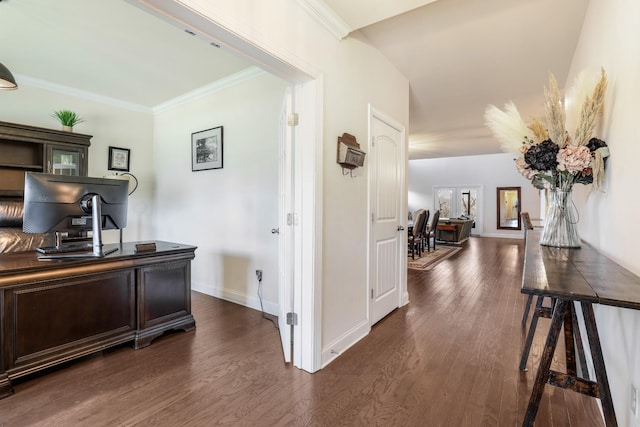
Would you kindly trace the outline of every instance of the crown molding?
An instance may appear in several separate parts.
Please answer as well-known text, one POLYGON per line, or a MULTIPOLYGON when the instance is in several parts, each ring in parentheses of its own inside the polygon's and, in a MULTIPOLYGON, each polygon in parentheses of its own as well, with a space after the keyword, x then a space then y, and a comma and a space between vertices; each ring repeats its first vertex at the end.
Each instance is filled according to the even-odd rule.
POLYGON ((228 88, 262 76, 268 74, 259 67, 250 67, 246 69, 189 92, 166 102, 157 105, 152 109, 154 114, 161 113, 178 107, 182 105, 196 100, 228 88))
POLYGON ((333 35, 339 40, 344 39, 353 29, 346 23, 322 0, 297 0, 297 2, 307 13, 313 17, 333 35))
POLYGON ((149 114, 156 114, 167 111, 211 94, 267 74, 265 71, 257 67, 250 67, 241 71, 162 103, 152 107, 148 107, 138 104, 128 102, 82 90, 63 85, 53 83, 24 75, 15 74, 16 78, 20 80, 20 85, 42 89, 62 94, 67 96, 71 96, 128 110, 149 114))
POLYGON ((59 84, 53 83, 25 75, 15 74, 19 80, 21 86, 28 86, 79 98, 133 111, 149 114, 153 112, 151 108, 138 104, 128 102, 82 90, 59 84))

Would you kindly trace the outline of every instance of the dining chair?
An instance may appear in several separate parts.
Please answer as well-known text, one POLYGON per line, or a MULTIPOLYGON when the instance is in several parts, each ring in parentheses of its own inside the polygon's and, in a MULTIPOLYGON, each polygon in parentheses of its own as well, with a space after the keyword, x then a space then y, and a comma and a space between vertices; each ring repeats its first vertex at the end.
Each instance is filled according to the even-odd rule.
POLYGON ((440 214, 440 210, 436 210, 433 216, 432 220, 427 229, 426 236, 427 247, 427 251, 431 250, 430 240, 433 239, 433 249, 435 252, 436 246, 436 232, 440 214))
POLYGON ((413 260, 415 257, 415 253, 417 252, 419 257, 421 255, 422 245, 422 230, 423 230, 426 217, 426 211, 423 209, 419 209, 413 214, 414 222, 412 233, 408 237, 408 248, 410 252, 413 260))

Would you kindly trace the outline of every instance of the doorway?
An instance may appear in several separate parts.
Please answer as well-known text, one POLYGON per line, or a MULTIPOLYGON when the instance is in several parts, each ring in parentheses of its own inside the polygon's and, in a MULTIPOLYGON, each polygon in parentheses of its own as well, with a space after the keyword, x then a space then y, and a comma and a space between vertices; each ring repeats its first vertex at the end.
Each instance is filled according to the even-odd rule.
MULTIPOLYGON (((228 31, 218 24, 199 15, 193 10, 179 3, 150 0, 142 2, 132 2, 143 9, 183 29, 187 26, 200 37, 215 45, 222 44, 274 75, 295 85, 294 97, 297 115, 303 118, 292 130, 298 143, 294 153, 287 153, 293 168, 293 180, 288 190, 293 201, 289 212, 284 213, 284 221, 293 232, 291 252, 296 256, 284 257, 283 270, 291 272, 292 279, 284 282, 285 286, 292 286, 293 309, 287 309, 285 313, 291 313, 293 328, 293 365, 312 373, 320 369, 320 345, 321 341, 319 304, 321 292, 322 256, 322 228, 321 224, 322 198, 320 191, 322 180, 322 146, 319 136, 321 132, 321 115, 317 112, 322 110, 322 76, 312 76, 275 57, 236 34, 228 31)), ((230 271, 242 270, 251 280, 255 280, 254 272, 245 262, 238 268, 226 269, 230 271)), ((209 265, 216 273, 222 270, 219 265, 209 265)), ((271 226, 259 232, 269 233, 271 226)), ((230 188, 234 183, 229 181, 226 187, 230 188)))
POLYGON ((434 187, 434 210, 440 210, 440 219, 447 218, 455 218, 466 217, 474 220, 471 232, 474 235, 481 235, 483 230, 482 223, 482 186, 444 186, 440 187, 434 187))

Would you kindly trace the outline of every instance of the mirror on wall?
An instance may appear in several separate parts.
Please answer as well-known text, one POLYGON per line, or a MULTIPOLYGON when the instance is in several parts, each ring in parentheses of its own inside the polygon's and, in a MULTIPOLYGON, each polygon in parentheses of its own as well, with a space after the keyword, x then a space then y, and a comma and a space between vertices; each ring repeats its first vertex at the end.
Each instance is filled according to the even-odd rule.
POLYGON ((521 230, 521 219, 520 215, 521 211, 520 201, 521 197, 521 187, 497 187, 497 229, 521 230))

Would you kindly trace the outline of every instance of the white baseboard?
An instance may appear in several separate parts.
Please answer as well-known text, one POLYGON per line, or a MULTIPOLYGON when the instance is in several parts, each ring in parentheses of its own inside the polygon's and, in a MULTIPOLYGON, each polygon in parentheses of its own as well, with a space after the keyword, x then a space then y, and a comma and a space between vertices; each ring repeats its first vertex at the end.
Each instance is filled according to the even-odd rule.
POLYGON ((321 355, 321 368, 323 368, 330 363, 342 353, 366 336, 371 330, 368 319, 362 322, 346 332, 324 348, 321 355))
MULTIPOLYGON (((256 310, 261 311, 260 301, 257 296, 251 296, 232 290, 226 290, 222 288, 218 288, 208 285, 192 281, 192 290, 206 294, 218 298, 256 310)), ((278 317, 279 309, 279 305, 269 301, 263 301, 264 312, 278 317)))
POLYGON ((401 307, 406 305, 409 304, 409 295, 408 291, 403 292, 402 301, 400 305, 401 307))

